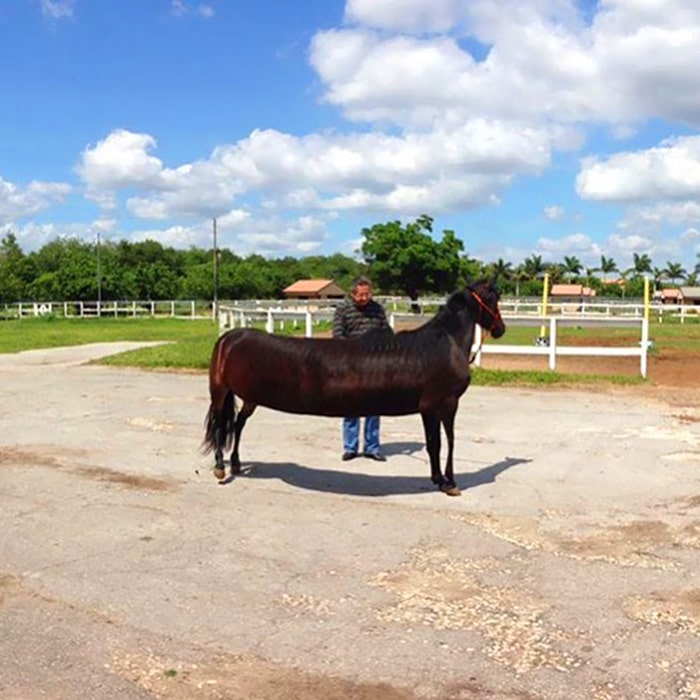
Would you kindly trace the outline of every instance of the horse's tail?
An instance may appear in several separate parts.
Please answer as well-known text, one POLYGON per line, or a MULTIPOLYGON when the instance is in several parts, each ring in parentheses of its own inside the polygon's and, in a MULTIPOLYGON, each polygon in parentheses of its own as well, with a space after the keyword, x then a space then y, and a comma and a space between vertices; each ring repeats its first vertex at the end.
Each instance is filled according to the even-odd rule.
POLYGON ((215 344, 210 367, 210 390, 211 402, 205 420, 205 434, 201 447, 203 453, 230 449, 235 428, 236 406, 234 393, 230 388, 221 385, 221 380, 216 378, 218 373, 217 369, 222 361, 220 356, 222 343, 225 336, 220 336, 215 344))
POLYGON ((211 403, 205 418, 205 435, 201 447, 203 453, 205 454, 218 449, 228 451, 231 447, 234 430, 236 413, 235 406, 235 398, 233 392, 229 390, 225 396, 222 407, 220 409, 215 406, 214 402, 211 403))

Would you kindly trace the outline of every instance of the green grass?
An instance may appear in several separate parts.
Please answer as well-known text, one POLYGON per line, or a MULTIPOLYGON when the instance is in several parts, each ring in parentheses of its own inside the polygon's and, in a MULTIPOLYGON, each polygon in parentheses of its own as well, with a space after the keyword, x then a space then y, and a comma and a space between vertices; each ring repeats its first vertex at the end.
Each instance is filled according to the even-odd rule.
MULTIPOLYGON (((0 353, 111 341, 168 341, 167 344, 112 355, 99 360, 100 364, 148 369, 169 369, 203 371, 208 367, 213 345, 217 336, 217 329, 213 321, 164 318, 133 318, 62 319, 51 317, 0 321, 0 353)), ((621 385, 635 384, 645 381, 636 375, 620 375, 568 374, 560 372, 523 370, 498 370, 473 368, 474 383, 484 385, 562 386, 576 384, 611 383, 621 385)), ((650 335, 655 341, 655 354, 664 348, 700 349, 700 324, 665 324, 651 323, 650 335)), ((627 328, 593 329, 584 327, 562 327, 559 332, 559 341, 563 344, 582 344, 588 336, 612 345, 638 343, 639 335, 636 329, 627 328)), ((539 333, 538 327, 512 327, 502 341, 508 344, 532 344, 539 333)))
POLYGON ((59 319, 51 317, 35 318, 0 322, 0 353, 11 353, 29 349, 40 349, 102 342, 125 341, 170 341, 168 345, 147 348, 104 358, 104 363, 126 366, 200 369, 208 366, 210 353, 217 336, 217 328, 211 320, 193 320, 166 318, 160 319, 111 319, 107 318, 87 319, 59 319))

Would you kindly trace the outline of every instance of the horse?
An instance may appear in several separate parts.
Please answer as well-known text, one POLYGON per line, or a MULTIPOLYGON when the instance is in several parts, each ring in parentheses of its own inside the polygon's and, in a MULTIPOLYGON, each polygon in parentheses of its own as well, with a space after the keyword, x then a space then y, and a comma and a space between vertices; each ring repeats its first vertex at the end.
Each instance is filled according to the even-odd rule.
POLYGON ((250 328, 235 329, 222 334, 214 344, 209 371, 210 406, 205 419, 205 436, 202 443, 203 453, 214 451, 216 463, 213 475, 220 480, 225 478, 224 451, 231 449, 231 476, 241 472, 239 445, 244 426, 258 405, 289 413, 335 417, 377 415, 421 415, 433 484, 449 495, 460 495, 453 473, 454 425, 459 399, 471 383, 470 360, 476 323, 497 339, 505 333, 505 326, 498 306, 499 292, 489 280, 481 280, 450 295, 434 316, 418 328, 394 333, 390 330, 373 331, 357 338, 346 339, 285 337, 250 328), (448 447, 444 475, 440 468, 441 425, 445 432, 448 447), (243 401, 239 410, 236 405, 236 396, 243 401))

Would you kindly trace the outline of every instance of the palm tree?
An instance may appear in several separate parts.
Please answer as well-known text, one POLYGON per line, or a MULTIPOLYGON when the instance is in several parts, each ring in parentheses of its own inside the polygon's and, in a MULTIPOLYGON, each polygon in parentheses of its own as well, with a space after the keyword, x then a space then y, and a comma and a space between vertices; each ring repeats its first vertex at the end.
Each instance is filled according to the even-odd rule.
POLYGON ((583 267, 579 259, 575 256, 564 256, 563 269, 564 275, 573 279, 579 276, 583 268, 583 267))
POLYGON ((545 272, 549 275, 550 283, 555 284, 559 283, 565 278, 566 272, 565 266, 560 263, 545 263, 545 272))
POLYGON ((681 280, 681 282, 685 279, 687 275, 687 271, 683 268, 681 263, 675 263, 667 260, 667 266, 664 271, 666 278, 670 281, 675 284, 677 280, 681 280))
POLYGON ((639 276, 643 275, 645 273, 652 273, 652 262, 650 256, 647 254, 643 254, 633 253, 633 269, 635 274, 639 276))
POLYGON ((601 256, 600 271, 602 272, 606 281, 607 281, 607 275, 614 273, 619 271, 617 264, 612 257, 608 258, 602 254, 601 256))
POLYGON ((515 283, 515 295, 518 299, 520 296, 520 283, 526 281, 530 278, 523 265, 522 264, 517 267, 513 273, 513 279, 515 283))
POLYGON ((501 257, 495 262, 489 264, 486 269, 486 275, 493 278, 494 281, 497 285, 502 282, 509 282, 513 276, 513 268, 512 263, 504 261, 501 257))
POLYGON ((524 260, 523 266, 523 270, 529 280, 534 280, 539 278, 545 273, 545 265, 542 261, 542 257, 534 254, 524 260))

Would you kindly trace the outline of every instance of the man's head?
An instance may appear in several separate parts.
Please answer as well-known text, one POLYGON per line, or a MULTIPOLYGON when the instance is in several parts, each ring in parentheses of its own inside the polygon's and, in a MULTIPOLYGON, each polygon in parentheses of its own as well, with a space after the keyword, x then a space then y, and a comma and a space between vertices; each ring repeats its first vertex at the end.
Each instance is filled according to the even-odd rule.
POLYGON ((357 278, 352 282, 351 289, 351 297, 357 306, 362 307, 366 306, 372 298, 372 285, 369 279, 363 276, 357 278))

